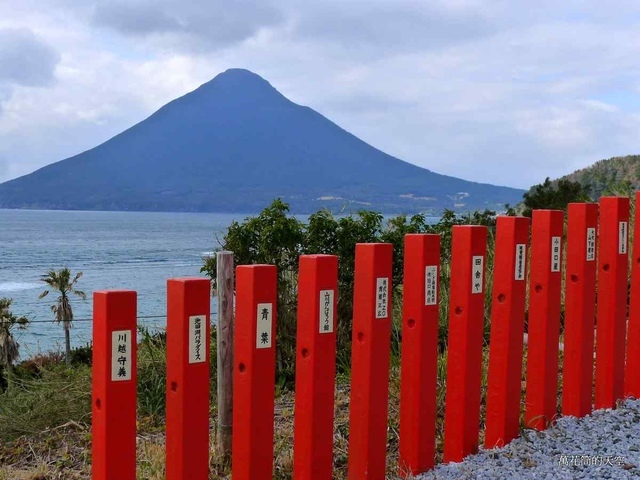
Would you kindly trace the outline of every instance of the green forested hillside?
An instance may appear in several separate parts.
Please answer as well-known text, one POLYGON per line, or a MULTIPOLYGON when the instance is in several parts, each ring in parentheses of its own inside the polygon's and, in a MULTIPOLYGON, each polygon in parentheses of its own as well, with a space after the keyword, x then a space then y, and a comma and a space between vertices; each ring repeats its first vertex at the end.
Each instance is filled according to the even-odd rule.
POLYGON ((596 199, 603 195, 619 193, 623 193, 633 190, 640 189, 640 155, 630 155, 621 157, 613 157, 609 159, 601 160, 590 166, 572 173, 561 178, 574 182, 578 182, 585 187, 592 199, 596 199))

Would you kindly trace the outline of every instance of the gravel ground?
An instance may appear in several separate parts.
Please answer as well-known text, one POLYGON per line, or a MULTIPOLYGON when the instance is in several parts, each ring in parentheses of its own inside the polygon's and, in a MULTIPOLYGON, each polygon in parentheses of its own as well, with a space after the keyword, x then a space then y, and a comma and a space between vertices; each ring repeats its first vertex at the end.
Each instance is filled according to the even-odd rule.
POLYGON ((560 418, 555 426, 544 432, 525 430, 521 436, 502 449, 483 450, 459 463, 438 466, 432 471, 416 478, 424 480, 431 479, 634 479, 640 479, 640 400, 626 400, 617 410, 605 409, 596 411, 584 418, 566 417, 560 418))

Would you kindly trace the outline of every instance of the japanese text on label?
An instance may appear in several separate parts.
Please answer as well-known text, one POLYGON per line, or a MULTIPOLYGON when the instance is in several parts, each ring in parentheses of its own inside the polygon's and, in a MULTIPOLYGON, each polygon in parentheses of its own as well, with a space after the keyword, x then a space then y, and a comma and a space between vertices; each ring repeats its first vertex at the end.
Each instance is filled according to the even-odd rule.
POLYGON ((131 340, 132 334, 131 330, 124 330, 120 331, 112 331, 112 351, 111 374, 111 381, 120 381, 131 380, 132 371, 131 358, 131 340))
POLYGON ((557 236, 552 238, 551 243, 552 248, 551 255, 551 272, 559 272, 560 270, 561 237, 557 236))
POLYGON ((525 279, 525 273, 526 251, 526 244, 516 244, 515 271, 515 280, 521 281, 525 279))
POLYGON ((201 315, 197 316, 189 316, 189 364, 205 362, 206 360, 206 349, 204 340, 206 333, 206 315, 201 315))
POLYGON ((319 320, 319 333, 332 333, 334 329, 334 290, 320 290, 320 297, 319 320))
POLYGON ((595 261, 596 237, 596 229, 592 227, 587 228, 587 240, 586 261, 595 261))
POLYGON ((619 254, 627 254, 627 242, 628 226, 628 222, 619 222, 619 254))
POLYGON ((376 319, 384 318, 388 318, 388 278, 377 278, 376 301, 376 319))
POLYGON ((438 274, 438 266, 426 266, 425 271, 425 305, 437 305, 438 301, 437 296, 438 274))
POLYGON ((272 311, 273 307, 272 303, 259 303, 257 306, 257 317, 256 340, 256 348, 260 349, 263 348, 270 348, 272 345, 272 311))
POLYGON ((472 261, 472 277, 471 294, 478 294, 483 292, 483 277, 484 271, 483 267, 484 257, 482 256, 473 256, 472 261))

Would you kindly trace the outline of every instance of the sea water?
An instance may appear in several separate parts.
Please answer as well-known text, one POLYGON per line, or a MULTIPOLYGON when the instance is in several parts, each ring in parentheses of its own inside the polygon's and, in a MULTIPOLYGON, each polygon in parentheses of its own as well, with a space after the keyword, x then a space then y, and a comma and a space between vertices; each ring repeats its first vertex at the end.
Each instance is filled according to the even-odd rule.
MULTIPOLYGON (((107 289, 130 289, 138 292, 138 316, 155 318, 140 318, 138 323, 156 331, 166 326, 166 282, 169 278, 193 276, 204 277, 200 270, 204 257, 219 247, 226 229, 233 220, 242 221, 248 215, 177 213, 0 210, 0 297, 13 298, 12 312, 33 320, 26 331, 16 331, 22 358, 53 350, 64 349, 64 332, 61 325, 53 323, 54 315, 50 309, 59 294, 52 292, 42 299, 38 299, 39 294, 45 290, 46 284, 40 279, 48 270, 69 267, 73 273, 84 273, 75 286, 87 294, 87 301, 72 295, 71 300, 75 320, 71 332, 72 347, 84 345, 91 341, 92 323, 92 291, 107 289)), ((215 315, 215 300, 212 298, 212 315, 215 315)))

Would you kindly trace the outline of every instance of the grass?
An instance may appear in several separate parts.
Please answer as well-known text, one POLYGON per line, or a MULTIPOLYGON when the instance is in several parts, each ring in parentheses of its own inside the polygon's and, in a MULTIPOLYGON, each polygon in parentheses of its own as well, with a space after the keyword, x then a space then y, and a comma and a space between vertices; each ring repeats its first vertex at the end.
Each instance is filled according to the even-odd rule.
MULTIPOLYGON (((91 441, 90 418, 90 368, 84 364, 69 368, 55 363, 41 366, 36 379, 20 379, 21 372, 18 368, 9 390, 0 396, 0 480, 80 479, 90 478, 90 455, 91 441)), ((165 458, 164 437, 164 407, 157 397, 164 394, 164 379, 160 374, 164 357, 162 340, 157 337, 150 337, 139 348, 140 375, 150 378, 141 378, 138 417, 137 475, 139 479, 163 479, 165 458)), ((292 455, 294 406, 294 392, 284 390, 276 398, 274 452, 274 479, 292 479, 293 460, 292 455)), ((348 375, 339 375, 337 379, 335 396, 334 447, 334 479, 346 479, 348 450, 349 396, 350 391, 348 375)), ((396 478, 398 461, 400 376, 398 358, 392 358, 390 374, 387 452, 387 478, 396 478)), ((440 354, 438 361, 437 415, 436 440, 436 462, 442 462, 446 384, 446 354, 440 354)), ((210 479, 229 478, 230 466, 215 447, 215 389, 212 387, 210 479)), ((481 416, 483 422, 486 398, 488 353, 486 346, 483 354, 481 416)), ((481 424, 480 445, 483 441, 484 422, 481 424)), ((524 405, 524 371, 523 367, 522 405, 524 405)))

